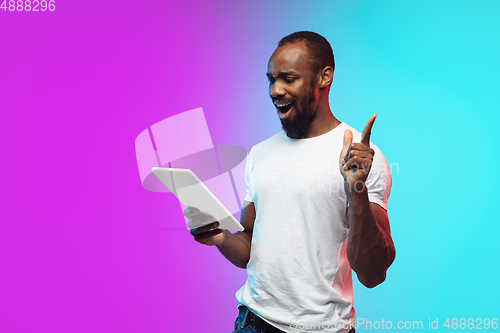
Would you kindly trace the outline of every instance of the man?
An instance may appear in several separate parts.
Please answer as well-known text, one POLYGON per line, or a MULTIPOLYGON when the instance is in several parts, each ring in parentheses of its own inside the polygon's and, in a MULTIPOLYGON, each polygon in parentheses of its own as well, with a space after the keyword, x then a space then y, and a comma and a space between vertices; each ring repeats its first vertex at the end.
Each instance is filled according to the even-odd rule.
POLYGON ((387 269, 396 257, 386 209, 391 185, 390 170, 380 150, 370 142, 371 129, 376 116, 372 115, 361 134, 346 124, 336 119, 329 109, 328 96, 334 73, 334 59, 331 47, 327 40, 316 33, 303 31, 283 37, 268 63, 269 94, 276 108, 284 130, 252 148, 247 159, 245 174, 248 187, 240 220, 246 230, 234 234, 217 228, 219 224, 213 218, 201 215, 196 208, 188 207, 184 215, 191 219, 214 222, 192 230, 195 240, 203 244, 217 246, 221 253, 236 266, 247 269, 248 278, 244 286, 236 293, 240 314, 235 325, 235 332, 353 332, 355 313, 352 303, 352 269, 356 272, 360 282, 370 289, 384 281, 387 269))

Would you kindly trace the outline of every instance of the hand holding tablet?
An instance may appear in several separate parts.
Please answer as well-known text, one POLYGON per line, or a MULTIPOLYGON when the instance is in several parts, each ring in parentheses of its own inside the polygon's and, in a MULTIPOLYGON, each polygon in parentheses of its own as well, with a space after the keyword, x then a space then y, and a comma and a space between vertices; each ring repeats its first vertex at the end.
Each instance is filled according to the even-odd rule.
POLYGON ((184 206, 188 207, 184 213, 185 216, 189 218, 186 214, 186 212, 192 216, 199 215, 197 218, 190 218, 188 225, 189 229, 199 228, 217 221, 219 223, 218 228, 239 231, 244 231, 243 227, 196 175, 189 169, 166 168, 154 167, 152 171, 169 189, 180 201, 184 206), (191 208, 196 208, 198 213, 194 214, 196 211, 191 208))
POLYGON ((213 217, 199 212, 198 208, 191 207, 187 207, 184 212, 184 216, 189 219, 188 225, 201 225, 198 227, 193 228, 189 231, 194 238, 194 240, 202 244, 210 246, 215 245, 219 245, 223 242, 224 238, 223 229, 219 229, 219 222, 215 222, 213 217), (203 224, 207 222, 210 224, 203 224))

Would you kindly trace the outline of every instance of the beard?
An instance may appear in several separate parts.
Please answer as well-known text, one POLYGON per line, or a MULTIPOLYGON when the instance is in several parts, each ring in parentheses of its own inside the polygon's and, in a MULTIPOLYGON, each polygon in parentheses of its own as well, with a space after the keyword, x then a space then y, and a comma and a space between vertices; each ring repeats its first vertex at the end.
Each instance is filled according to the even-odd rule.
POLYGON ((290 120, 286 120, 280 119, 282 124, 283 129, 289 137, 296 138, 306 134, 307 127, 311 124, 316 114, 314 111, 314 104, 315 98, 314 91, 312 88, 307 94, 305 99, 303 103, 300 103, 300 107, 301 111, 296 110, 299 103, 295 106, 296 115, 290 120))

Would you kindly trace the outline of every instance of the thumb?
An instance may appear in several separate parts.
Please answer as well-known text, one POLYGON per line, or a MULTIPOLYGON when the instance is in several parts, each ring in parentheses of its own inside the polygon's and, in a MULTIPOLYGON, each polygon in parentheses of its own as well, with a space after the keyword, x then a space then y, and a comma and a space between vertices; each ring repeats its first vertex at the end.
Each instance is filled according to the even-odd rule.
POLYGON ((347 154, 351 144, 352 144, 353 136, 352 132, 349 130, 345 130, 344 135, 343 143, 343 147, 340 156, 340 161, 343 161, 345 158, 346 160, 346 154, 347 154))

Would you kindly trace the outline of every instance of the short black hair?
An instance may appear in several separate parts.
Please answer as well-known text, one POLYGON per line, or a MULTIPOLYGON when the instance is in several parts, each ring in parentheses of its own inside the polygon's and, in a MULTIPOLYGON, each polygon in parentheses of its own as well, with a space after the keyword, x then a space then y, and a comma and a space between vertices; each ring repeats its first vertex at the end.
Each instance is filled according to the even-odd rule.
POLYGON ((280 47, 287 44, 299 42, 304 40, 312 58, 314 71, 317 73, 327 66, 331 66, 334 71, 335 69, 335 63, 334 58, 333 51, 330 44, 327 39, 320 35, 314 32, 308 31, 300 31, 291 34, 282 38, 278 43, 278 47, 280 47))

